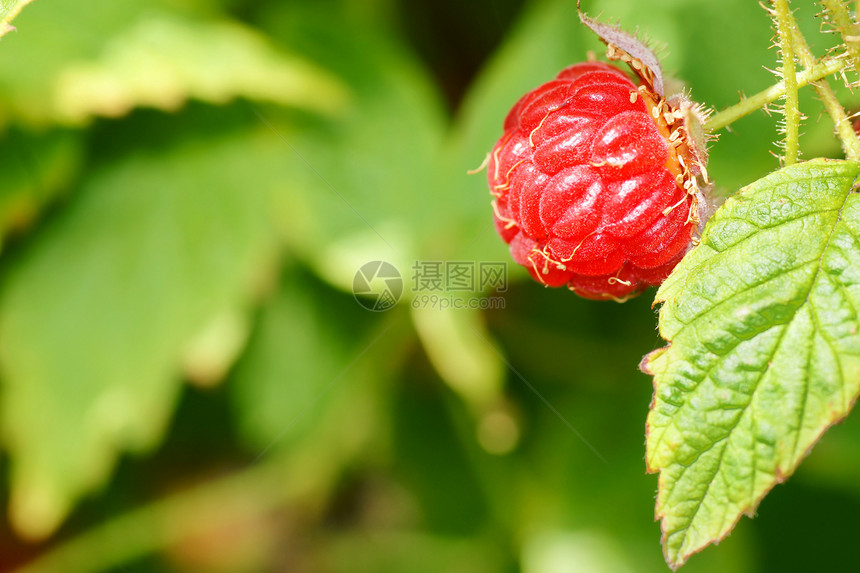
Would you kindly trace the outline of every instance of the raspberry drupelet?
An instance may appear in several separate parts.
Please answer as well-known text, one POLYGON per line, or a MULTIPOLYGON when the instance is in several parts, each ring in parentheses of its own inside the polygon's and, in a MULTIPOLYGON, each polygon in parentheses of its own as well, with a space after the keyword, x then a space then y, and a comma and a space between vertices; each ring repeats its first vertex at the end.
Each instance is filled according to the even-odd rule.
POLYGON ((535 279, 548 286, 567 286, 582 297, 621 301, 663 281, 688 250, 696 226, 695 199, 684 187, 684 160, 676 152, 680 137, 670 127, 674 119, 669 109, 644 86, 638 88, 626 75, 608 64, 588 61, 565 68, 557 77, 523 96, 504 119, 504 134, 490 153, 488 173, 496 229, 509 246, 513 259, 526 268, 535 279))

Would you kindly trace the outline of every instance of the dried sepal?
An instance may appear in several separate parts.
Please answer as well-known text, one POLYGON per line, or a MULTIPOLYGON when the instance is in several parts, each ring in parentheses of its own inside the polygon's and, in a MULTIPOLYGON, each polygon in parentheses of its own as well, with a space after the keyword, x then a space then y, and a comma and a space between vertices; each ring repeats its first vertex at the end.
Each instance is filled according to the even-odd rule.
POLYGON ((578 5, 579 15, 581 22, 595 33, 607 46, 607 59, 622 61, 629 65, 635 74, 653 91, 660 96, 664 95, 662 70, 657 56, 645 43, 617 27, 592 19, 580 10, 578 5))
POLYGON ((638 91, 639 95, 646 104, 659 129, 669 144, 670 158, 667 167, 676 176, 676 184, 693 197, 688 219, 697 224, 699 232, 722 201, 713 196, 713 185, 709 179, 706 167, 708 158, 707 149, 708 135, 703 126, 708 115, 703 106, 694 102, 682 91, 666 97, 662 69, 658 58, 652 49, 639 39, 616 26, 597 21, 579 10, 579 19, 607 45, 607 59, 625 62, 641 81, 638 91))

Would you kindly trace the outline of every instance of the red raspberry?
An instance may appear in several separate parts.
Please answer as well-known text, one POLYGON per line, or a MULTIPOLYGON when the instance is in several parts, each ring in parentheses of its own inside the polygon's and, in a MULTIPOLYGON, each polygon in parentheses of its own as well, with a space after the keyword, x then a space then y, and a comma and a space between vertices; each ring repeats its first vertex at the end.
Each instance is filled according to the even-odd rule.
POLYGON ((694 198, 684 190, 683 166, 669 141, 677 138, 668 125, 674 120, 658 96, 644 87, 639 89, 622 72, 602 62, 579 63, 560 72, 557 78, 524 95, 514 106, 503 123, 505 132, 491 153, 488 172, 497 232, 509 244, 513 260, 526 267, 535 279, 548 286, 566 286, 585 298, 623 300, 663 281, 687 251, 695 227, 694 198))

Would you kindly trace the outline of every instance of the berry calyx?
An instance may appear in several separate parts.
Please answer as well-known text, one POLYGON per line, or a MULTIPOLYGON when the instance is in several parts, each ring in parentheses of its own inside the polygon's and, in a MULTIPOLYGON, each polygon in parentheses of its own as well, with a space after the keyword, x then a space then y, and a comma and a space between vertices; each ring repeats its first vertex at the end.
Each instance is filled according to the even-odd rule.
POLYGON ((535 279, 548 286, 566 286, 585 298, 623 300, 663 281, 688 250, 699 220, 696 179, 705 168, 698 163, 693 171, 683 109, 664 100, 647 81, 638 87, 621 71, 605 63, 585 61, 562 70, 557 77, 526 94, 514 105, 504 122, 504 133, 491 152, 487 171, 497 232, 509 244, 513 260, 527 268, 535 279))

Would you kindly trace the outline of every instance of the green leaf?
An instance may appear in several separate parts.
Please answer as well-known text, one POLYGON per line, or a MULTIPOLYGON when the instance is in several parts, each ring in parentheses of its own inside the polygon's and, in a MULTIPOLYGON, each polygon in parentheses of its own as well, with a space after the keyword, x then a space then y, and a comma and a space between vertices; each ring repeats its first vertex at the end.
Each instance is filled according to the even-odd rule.
POLYGON ((11 1, 4 1, 0 7, 0 37, 11 31, 15 30, 15 27, 10 24, 11 20, 15 18, 24 6, 30 3, 33 0, 13 0, 11 1))
POLYGON ((61 120, 71 123, 82 123, 94 116, 122 116, 135 107, 144 106, 173 111, 190 98, 217 104, 239 97, 328 112, 338 109, 344 101, 345 94, 338 82, 307 62, 274 49, 265 37, 246 27, 232 22, 197 22, 166 13, 142 16, 131 28, 123 30, 108 42, 94 61, 70 62, 59 77, 55 96, 56 110, 61 120))
POLYGON ((82 139, 78 133, 69 131, 51 131, 44 133, 35 133, 14 129, 8 131, 0 141, 0 238, 10 232, 28 227, 40 212, 50 201, 70 187, 78 173, 83 153, 82 139))
MULTIPOLYGON (((395 308, 383 313, 370 312, 356 303, 354 296, 338 292, 291 265, 281 274, 278 291, 263 303, 247 348, 235 367, 229 382, 235 415, 241 436, 252 453, 284 454, 294 459, 309 455, 320 465, 332 469, 349 457, 349 452, 383 429, 378 427, 386 415, 377 411, 388 392, 387 386, 414 343, 414 335, 404 309, 395 308)), ((308 480, 322 479, 320 475, 308 472, 308 480)))
POLYGON ((347 307, 298 271, 287 271, 282 274, 279 291, 263 306, 247 350, 238 363, 231 379, 238 422, 245 441, 257 451, 262 451, 277 441, 279 447, 290 444, 317 420, 319 412, 324 411, 335 390, 328 386, 338 383, 338 377, 352 358, 347 353, 348 341, 361 340, 356 331, 348 333, 335 325, 358 322, 348 320, 357 311, 369 315, 349 297, 347 307))
POLYGON ((11 115, 34 124, 56 122, 68 125, 83 125, 96 116, 120 117, 136 107, 175 110, 191 98, 217 104, 239 97, 326 112, 338 110, 346 100, 341 84, 319 68, 294 55, 278 50, 266 37, 246 26, 206 15, 196 17, 166 2, 143 2, 139 0, 101 0, 89 4, 86 10, 81 10, 79 1, 57 0, 36 5, 21 18, 31 32, 8 39, 0 53, 0 98, 5 107, 0 120, 9 121, 11 115))
POLYGON ((787 478, 827 428, 844 417, 852 406, 860 390, 860 196, 850 191, 860 165, 843 161, 816 160, 784 168, 739 191, 709 220, 700 244, 690 252, 658 291, 657 302, 663 302, 660 312, 660 334, 670 345, 647 356, 643 367, 654 376, 654 398, 648 419, 647 460, 649 471, 660 471, 656 515, 662 519, 664 551, 668 564, 678 568, 693 553, 726 536, 743 513, 752 515, 762 497, 776 484, 787 478))
POLYGON ((425 70, 391 32, 379 26, 361 25, 350 17, 350 11, 333 11, 324 3, 302 4, 278 3, 272 6, 265 22, 279 27, 272 34, 289 39, 290 47, 333 71, 346 83, 352 96, 351 104, 337 115, 321 118, 267 107, 262 112, 284 139, 282 160, 295 175, 281 197, 278 213, 292 248, 325 280, 346 291, 351 290, 353 277, 360 265, 373 260, 389 260, 405 277, 414 263, 440 235, 439 226, 461 208, 458 202, 442 200, 438 174, 445 126, 445 119, 439 94, 425 70))
POLYGON ((180 387, 183 366, 204 377, 224 370, 220 357, 212 364, 207 346, 224 347, 224 328, 211 332, 223 319, 247 308, 264 273, 271 273, 274 235, 268 222, 265 193, 252 176, 255 142, 248 137, 221 140, 213 139, 170 147, 158 153, 137 153, 95 172, 75 195, 74 200, 17 255, 7 269, 0 293, 0 368, 3 384, 2 437, 12 459, 10 515, 15 526, 24 536, 40 537, 52 532, 78 497, 100 485, 108 475, 118 453, 124 449, 139 450, 151 446, 164 430, 180 387))

